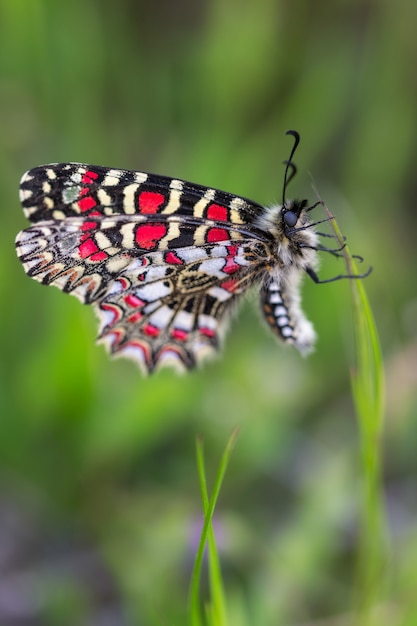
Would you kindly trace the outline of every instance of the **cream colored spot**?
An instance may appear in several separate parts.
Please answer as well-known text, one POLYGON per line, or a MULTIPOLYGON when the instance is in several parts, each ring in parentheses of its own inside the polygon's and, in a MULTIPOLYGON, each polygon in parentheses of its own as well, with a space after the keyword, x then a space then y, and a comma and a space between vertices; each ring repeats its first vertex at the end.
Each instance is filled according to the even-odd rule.
POLYGON ((124 192, 124 210, 126 214, 132 214, 136 213, 135 198, 135 194, 139 187, 139 184, 130 184, 125 187, 124 192))
POLYGON ((112 169, 113 170, 109 170, 104 179, 102 184, 105 186, 114 186, 120 184, 120 172, 121 171, 112 169))
POLYGON ((234 197, 230 203, 230 221, 236 224, 245 223, 240 214, 240 212, 248 205, 243 199, 238 197, 234 197))
POLYGON ((103 183, 104 186, 114 186, 119 184, 120 183, 120 179, 119 178, 108 175, 107 175, 104 180, 103 183))
POLYGON ((120 253, 120 249, 116 247, 112 246, 109 247, 105 249, 109 256, 111 256, 116 255, 120 253))
POLYGON ((236 210, 231 209, 230 212, 230 221, 235 224, 240 224, 244 223, 244 221, 241 217, 240 213, 236 210))
MULTIPOLYGON (((53 261, 54 259, 52 252, 43 252, 42 255, 42 259, 44 263, 48 263, 53 261)), ((61 263, 55 263, 54 266, 54 270, 61 271, 65 268, 65 264, 61 263)))
POLYGON ((24 209, 24 213, 27 218, 30 218, 30 216, 37 212, 38 208, 36 206, 32 206, 34 207, 26 208, 24 209))
POLYGON ((168 230, 167 235, 160 240, 160 244, 162 248, 165 248, 165 244, 174 239, 175 239, 180 236, 180 232, 178 223, 176 222, 170 222, 168 230))
POLYGON ((105 206, 111 204, 111 198, 109 194, 102 188, 100 187, 97 191, 97 195, 99 203, 101 206, 105 206))
POLYGON ((123 225, 120 229, 120 233, 122 236, 122 242, 124 247, 129 249, 134 247, 134 228, 135 224, 129 223, 123 225))
POLYGON ((111 243, 107 236, 102 233, 104 232, 97 232, 95 236, 96 242, 101 251, 102 250, 103 250, 111 247, 111 243))
POLYGON ((137 184, 141 184, 147 180, 149 175, 143 172, 135 172, 134 177, 134 179, 137 184))
POLYGON ((203 217, 204 211, 208 204, 214 199, 215 195, 215 189, 208 189, 204 195, 194 206, 194 217, 203 217))
POLYGON ((183 181, 176 179, 172 179, 170 185, 170 189, 175 190, 182 191, 183 187, 183 181))
POLYGON ((234 209, 240 210, 245 207, 246 203, 242 198, 238 197, 234 197, 230 203, 230 207, 234 209))
POLYGON ((33 177, 30 171, 28 171, 24 173, 21 179, 20 184, 27 182, 33 179, 33 177))
POLYGON ((56 179, 56 173, 54 169, 50 168, 49 167, 46 171, 46 174, 49 179, 52 180, 56 179))
POLYGON ((166 214, 170 214, 174 213, 178 210, 180 206, 180 202, 181 194, 183 187, 183 182, 178 180, 174 179, 171 181, 170 188, 171 190, 168 205, 163 209, 162 213, 166 214))
POLYGON ((107 270, 111 273, 118 273, 124 269, 130 262, 130 258, 127 256, 119 256, 121 255, 113 257, 107 261, 106 266, 107 270))
POLYGON ((32 191, 24 189, 20 189, 19 196, 21 201, 25 201, 27 199, 32 195, 32 191))
POLYGON ((112 229, 116 227, 117 222, 115 220, 111 220, 107 219, 105 220, 104 220, 101 226, 101 227, 103 230, 108 229, 112 229))
POLYGON ((201 225, 196 228, 194 234, 194 245, 197 246, 203 246, 205 243, 205 237, 208 229, 208 225, 201 225))

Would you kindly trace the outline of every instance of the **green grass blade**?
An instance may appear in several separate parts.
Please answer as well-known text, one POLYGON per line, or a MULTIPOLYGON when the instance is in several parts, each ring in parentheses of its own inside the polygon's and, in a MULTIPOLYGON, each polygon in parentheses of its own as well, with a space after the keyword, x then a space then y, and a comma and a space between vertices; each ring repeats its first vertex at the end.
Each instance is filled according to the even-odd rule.
POLYGON ((204 465, 204 454, 202 440, 197 438, 197 463, 204 514, 204 523, 195 560, 191 578, 189 598, 189 622, 191 626, 201 626, 203 622, 201 614, 200 583, 205 545, 208 544, 208 557, 211 604, 207 611, 206 616, 209 624, 213 626, 227 626, 227 621, 223 585, 220 566, 212 522, 215 508, 233 447, 238 433, 237 429, 232 432, 221 460, 212 493, 211 497, 208 496, 207 484, 204 465))
MULTIPOLYGON (((358 565, 357 596, 359 614, 358 622, 361 626, 376 623, 373 614, 373 610, 380 597, 384 580, 384 566, 386 559, 386 530, 383 497, 381 439, 383 430, 385 385, 382 353, 373 315, 362 280, 351 280, 353 326, 354 330, 355 365, 351 375, 352 392, 358 423, 361 446, 361 457, 363 480, 362 522, 360 539, 358 565)), ((346 245, 344 253, 349 275, 358 275, 356 264, 346 245)), ((340 245, 343 245, 343 237, 333 217, 332 224, 340 245)))

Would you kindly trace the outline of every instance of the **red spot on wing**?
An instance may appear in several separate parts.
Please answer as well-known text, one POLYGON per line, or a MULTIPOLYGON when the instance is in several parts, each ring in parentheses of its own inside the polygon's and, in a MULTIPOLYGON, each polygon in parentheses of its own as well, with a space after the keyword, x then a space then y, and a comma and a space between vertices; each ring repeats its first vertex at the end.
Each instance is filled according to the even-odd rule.
POLYGON ((206 214, 208 219, 220 221, 227 221, 228 217, 228 210, 226 207, 213 203, 207 208, 207 212, 206 214))
POLYGON ((125 277, 121 277, 117 279, 117 282, 119 282, 123 291, 129 288, 130 284, 130 283, 125 277))
POLYGON ((167 232, 167 228, 164 224, 158 223, 153 223, 151 224, 145 224, 139 225, 136 231, 136 242, 140 248, 143 248, 147 250, 155 249, 159 241, 165 236, 167 232))
POLYGON ((143 316, 144 315, 140 312, 135 312, 137 313, 134 313, 127 318, 127 322, 132 323, 134 323, 140 320, 143 316))
POLYGON ((145 343, 138 340, 130 340, 121 347, 121 351, 122 351, 128 348, 133 348, 138 350, 142 353, 145 363, 149 364, 151 359, 151 352, 149 346, 145 343))
POLYGON ((163 357, 167 355, 171 358, 174 357, 180 361, 184 363, 184 356, 183 349, 177 346, 170 344, 166 346, 162 346, 157 356, 158 361, 163 357))
POLYGON ((90 170, 87 170, 83 175, 81 181, 82 179, 82 183, 86 184, 90 184, 95 181, 94 180, 98 178, 99 174, 95 172, 90 170))
POLYGON ((95 253, 90 256, 90 260, 93 261, 101 261, 105 260, 108 256, 108 254, 107 253, 103 251, 98 251, 100 252, 95 253))
POLYGON ((184 341, 187 339, 188 335, 189 334, 185 331, 181 329, 176 329, 174 328, 171 333, 171 336, 175 339, 182 341, 184 341))
POLYGON ((97 222, 91 221, 86 221, 82 224, 81 229, 83 231, 89 230, 97 228, 97 222))
POLYGON ((230 238, 227 230, 222 228, 213 227, 208 230, 207 237, 207 241, 208 243, 212 243, 220 241, 227 240, 230 238))
POLYGON ((96 206, 96 202, 94 198, 91 196, 85 196, 78 200, 78 205, 79 207, 81 212, 84 212, 96 206))
POLYGON ((129 294, 123 297, 123 299, 125 303, 133 308, 136 308, 145 304, 145 302, 133 294, 129 294))
POLYGON ((117 347, 119 343, 121 343, 122 340, 125 335, 125 330, 121 328, 117 328, 108 333, 109 335, 114 337, 114 339, 112 342, 112 349, 113 351, 117 350, 117 347))
POLYGON ((228 259, 225 266, 223 267, 223 271, 228 274, 231 274, 239 270, 240 268, 240 266, 233 261, 228 259))
POLYGON ((164 195, 156 192, 147 191, 143 191, 138 195, 139 212, 142 214, 155 214, 158 210, 161 205, 165 200, 164 195))
POLYGON ((224 281, 221 283, 221 287, 230 293, 233 293, 236 289, 238 285, 238 281, 234 279, 224 281))
POLYGON ((165 261, 170 264, 182 264, 185 262, 177 256, 174 252, 170 251, 171 252, 167 252, 165 256, 165 261))
POLYGON ((234 258, 238 252, 238 246, 235 245, 231 246, 227 246, 228 254, 226 258, 226 263, 224 267, 223 266, 223 271, 228 274, 231 274, 239 270, 241 266, 235 262, 234 258))
POLYGON ((153 325, 149 324, 147 324, 143 329, 143 333, 149 336, 154 337, 158 336, 160 333, 160 329, 153 325))
POLYGON ((106 325, 108 326, 112 325, 117 322, 121 319, 122 315, 120 308, 115 305, 111 304, 103 303, 100 308, 105 311, 110 311, 113 315, 113 319, 106 325))
POLYGON ((99 250, 96 244, 93 240, 92 238, 88 238, 82 243, 78 246, 79 253, 82 258, 86 258, 90 256, 95 253, 99 252, 99 250))
POLYGON ((201 332, 199 333, 208 337, 214 337, 215 335, 215 331, 207 327, 202 327, 198 330, 201 332))

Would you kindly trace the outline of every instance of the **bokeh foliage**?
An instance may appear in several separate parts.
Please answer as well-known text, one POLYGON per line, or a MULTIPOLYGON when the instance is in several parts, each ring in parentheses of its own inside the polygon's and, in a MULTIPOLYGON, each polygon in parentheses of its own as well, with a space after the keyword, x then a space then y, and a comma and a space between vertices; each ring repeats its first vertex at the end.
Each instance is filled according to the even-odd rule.
MULTIPOLYGON (((184 624, 187 587, 202 520, 194 448, 196 432, 204 437, 208 477, 235 425, 241 428, 217 508, 216 527, 232 624, 270 626, 307 623, 326 618, 332 624, 352 610, 361 484, 358 437, 349 385, 349 369, 353 362, 349 286, 346 282, 317 286, 306 281, 303 302, 321 337, 315 354, 306 360, 276 344, 258 319, 256 293, 249 296, 232 324, 222 357, 183 378, 167 370, 145 380, 130 362, 112 361, 92 342, 97 328, 93 312, 55 289, 46 289, 26 278, 14 254, 13 237, 26 224, 16 196, 21 173, 36 164, 73 160, 156 172, 210 185, 269 203, 281 199, 282 163, 290 150, 286 130, 295 127, 303 137, 297 156, 299 174, 289 190, 296 196, 313 198, 309 172, 348 239, 352 252, 360 252, 375 268, 366 285, 381 337, 387 381, 384 476, 390 553, 379 624, 414 624, 416 619, 417 539, 417 454, 416 383, 417 375, 415 214, 417 138, 417 4, 411 0, 290 2, 267 0, 158 1, 108 0, 0 0, 0 165, 2 225, 0 232, 0 316, 2 329, 0 371, 0 557, 0 595, 20 599, 1 607, 7 624, 33 624, 36 615, 44 624, 184 624)), ((322 274, 328 276, 342 269, 335 260, 323 259, 322 274)))

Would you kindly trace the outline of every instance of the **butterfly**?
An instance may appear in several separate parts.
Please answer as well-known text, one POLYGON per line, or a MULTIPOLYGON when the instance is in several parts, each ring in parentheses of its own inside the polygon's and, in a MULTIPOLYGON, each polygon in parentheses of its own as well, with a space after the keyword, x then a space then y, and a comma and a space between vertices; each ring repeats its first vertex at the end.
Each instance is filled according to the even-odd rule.
POLYGON ((297 171, 292 159, 300 139, 297 131, 288 131, 295 141, 285 168, 282 205, 266 207, 240 196, 173 178, 140 172, 74 163, 52 164, 33 168, 22 176, 19 195, 26 215, 32 225, 18 234, 16 241, 17 253, 27 275, 46 285, 53 285, 95 308, 100 321, 99 341, 104 342, 113 355, 133 358, 146 373, 166 363, 188 370, 219 349, 224 335, 226 322, 235 305, 253 284, 258 287, 261 307, 266 322, 276 336, 305 354, 313 348, 316 333, 301 309, 300 282, 306 272, 317 284, 345 277, 340 275, 324 281, 316 275, 319 250, 339 255, 340 250, 327 248, 319 243, 318 222, 309 220, 309 212, 320 203, 309 206, 307 200, 285 200, 286 187, 297 171))

